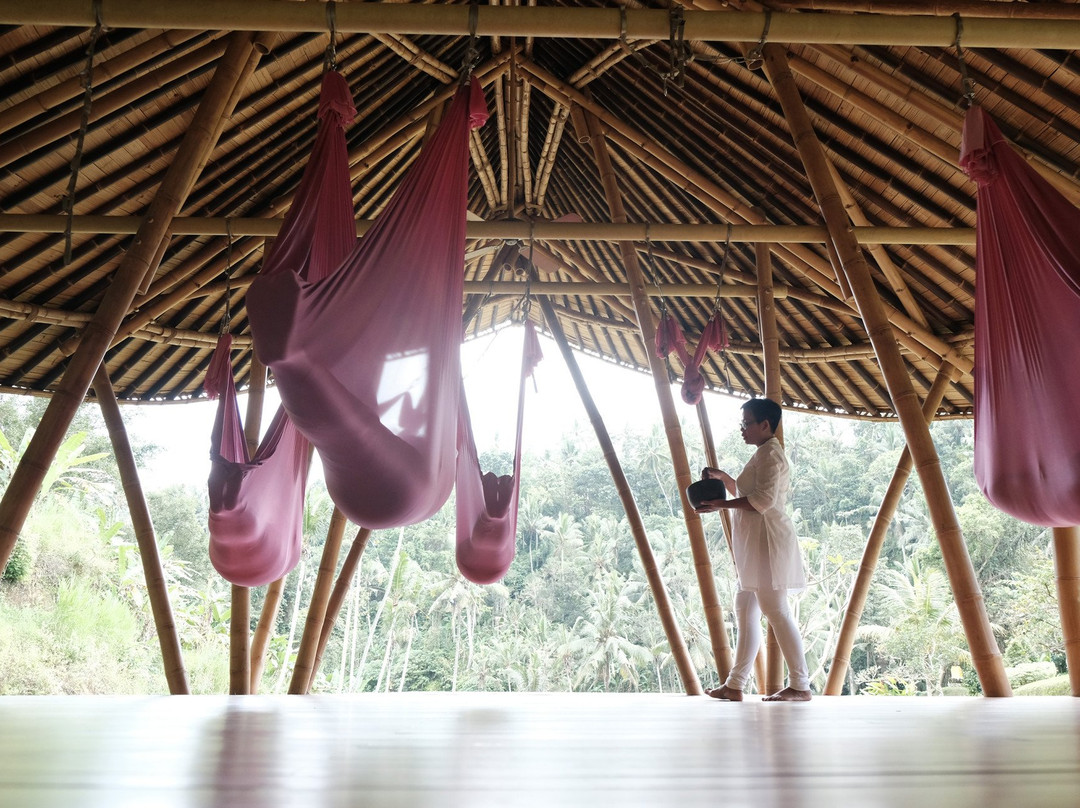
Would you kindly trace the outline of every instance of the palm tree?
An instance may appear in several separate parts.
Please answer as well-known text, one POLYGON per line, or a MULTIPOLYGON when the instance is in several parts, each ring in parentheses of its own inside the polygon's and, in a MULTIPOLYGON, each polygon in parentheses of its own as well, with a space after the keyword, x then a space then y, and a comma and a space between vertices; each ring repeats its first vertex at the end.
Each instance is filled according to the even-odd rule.
POLYGON ((589 593, 589 615, 578 619, 575 628, 578 638, 573 644, 574 650, 583 654, 584 659, 574 685, 580 685, 588 679, 598 677, 605 693, 611 689, 612 684, 626 683, 636 690, 640 679, 639 666, 651 664, 652 657, 648 649, 634 643, 620 632, 625 625, 624 613, 631 609, 631 603, 626 594, 627 584, 617 573, 610 573, 605 580, 596 582, 601 586, 589 593))

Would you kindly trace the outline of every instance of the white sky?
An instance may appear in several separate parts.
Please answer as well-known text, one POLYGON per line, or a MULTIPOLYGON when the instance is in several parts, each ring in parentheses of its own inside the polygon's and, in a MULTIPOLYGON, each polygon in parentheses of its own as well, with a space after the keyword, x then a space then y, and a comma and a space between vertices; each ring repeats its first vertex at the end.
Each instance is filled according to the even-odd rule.
MULTIPOLYGON (((522 330, 517 327, 467 342, 463 350, 463 366, 473 428, 478 450, 500 449, 513 450, 522 330)), ((202 402, 173 405, 124 408, 132 434, 163 447, 154 461, 142 470, 144 485, 149 491, 177 483, 201 485, 209 473, 209 443, 216 402, 202 402)), ((551 340, 541 337, 544 358, 535 371, 536 384, 528 383, 523 440, 525 451, 539 452, 557 442, 578 424, 591 431, 588 418, 558 347, 551 340)), ((576 354, 592 396, 610 434, 615 438, 630 424, 642 432, 662 420, 652 377, 588 356, 576 354)), ((706 393, 712 426, 718 435, 737 419, 742 400, 706 393)), ((680 417, 696 420, 692 407, 683 403, 676 387, 673 394, 680 417)), ((267 425, 278 400, 269 390, 263 424, 267 425)), ((246 397, 240 397, 241 413, 245 412, 246 397)))

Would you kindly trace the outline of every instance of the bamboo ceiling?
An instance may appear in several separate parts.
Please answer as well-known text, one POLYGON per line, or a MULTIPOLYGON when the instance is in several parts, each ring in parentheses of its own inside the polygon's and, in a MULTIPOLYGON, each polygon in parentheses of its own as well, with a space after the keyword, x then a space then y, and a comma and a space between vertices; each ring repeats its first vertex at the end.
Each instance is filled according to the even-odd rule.
POLYGON ((530 290, 548 297, 572 346, 632 368, 648 370, 620 246, 632 242, 646 278, 654 318, 665 305, 693 344, 717 305, 727 323, 733 346, 703 367, 709 388, 756 396, 765 389, 758 320, 756 244, 770 244, 785 405, 855 417, 892 417, 891 401, 857 308, 833 266, 825 224, 777 95, 753 50, 763 34, 788 63, 918 392, 924 396, 942 365, 955 369, 939 415, 970 416, 972 401, 975 187, 958 168, 965 68, 976 98, 1038 170, 1074 201, 1080 200, 1077 159, 1080 148, 1080 5, 1067 3, 939 2, 741 2, 627 3, 625 13, 601 3, 541 3, 539 9, 481 5, 472 19, 465 4, 298 3, 278 0, 149 3, 127 0, 0 1, 0 389, 36 393, 54 392, 147 212, 160 195, 201 102, 238 37, 255 46, 237 73, 233 112, 205 137, 214 147, 178 193, 170 232, 105 359, 118 396, 129 401, 164 401, 196 398, 228 301, 236 367, 245 385, 251 356, 244 292, 295 190, 315 135, 317 96, 333 20, 337 65, 352 87, 359 115, 347 133, 359 229, 384 207, 457 79, 475 26, 478 68, 493 118, 473 137, 466 308, 470 337, 519 317, 528 256, 540 273, 530 290), (615 225, 588 131, 602 131, 628 223, 615 225), (82 76, 93 40, 93 69, 89 95, 82 76), (962 64, 957 58, 955 10, 961 12, 962 64), (95 11, 106 26, 95 35, 95 11))

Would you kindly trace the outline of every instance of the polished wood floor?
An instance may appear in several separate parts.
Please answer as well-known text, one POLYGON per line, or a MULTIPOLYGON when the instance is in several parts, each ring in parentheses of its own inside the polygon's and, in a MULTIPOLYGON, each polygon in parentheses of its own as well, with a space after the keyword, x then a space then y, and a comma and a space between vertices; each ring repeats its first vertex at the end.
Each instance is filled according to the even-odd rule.
POLYGON ((494 694, 397 694, 330 697, 0 697, 0 806, 141 806, 546 806, 743 806, 795 808, 850 806, 969 807, 1080 806, 1080 699, 1047 697, 1002 699, 820 698, 805 704, 727 703, 675 695, 494 694))

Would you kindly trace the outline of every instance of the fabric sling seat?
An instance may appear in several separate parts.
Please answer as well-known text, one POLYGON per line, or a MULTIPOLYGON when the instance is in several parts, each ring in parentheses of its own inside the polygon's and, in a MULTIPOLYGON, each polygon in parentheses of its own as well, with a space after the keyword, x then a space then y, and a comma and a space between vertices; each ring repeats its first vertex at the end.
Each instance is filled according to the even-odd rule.
POLYGON ((1080 373, 1076 369, 1080 324, 1080 212, 1016 153, 987 113, 974 106, 965 115, 960 165, 977 183, 974 425, 975 429, 974 468, 977 483, 993 505, 1016 518, 1037 525, 1059 527, 1080 524, 1080 424, 1073 412, 1080 395, 1080 373))
POLYGON ((458 414, 469 130, 488 118, 481 86, 475 80, 459 89, 440 125, 371 229, 357 244, 344 127, 354 113, 348 88, 341 75, 329 71, 324 78, 319 134, 307 169, 280 235, 246 297, 253 338, 258 357, 272 369, 283 404, 295 425, 319 451, 328 490, 337 507, 354 523, 374 529, 412 524, 430 517, 445 503, 454 484, 458 414), (332 260, 343 245, 351 245, 345 260, 332 260))
POLYGON ((526 381, 543 356, 532 322, 526 321, 525 325, 519 388, 513 469, 511 474, 498 476, 491 472, 482 473, 476 449, 463 388, 461 395, 458 436, 458 455, 456 481, 456 557, 458 568, 467 579, 478 584, 494 583, 505 575, 515 555, 522 452, 525 388, 526 381))

